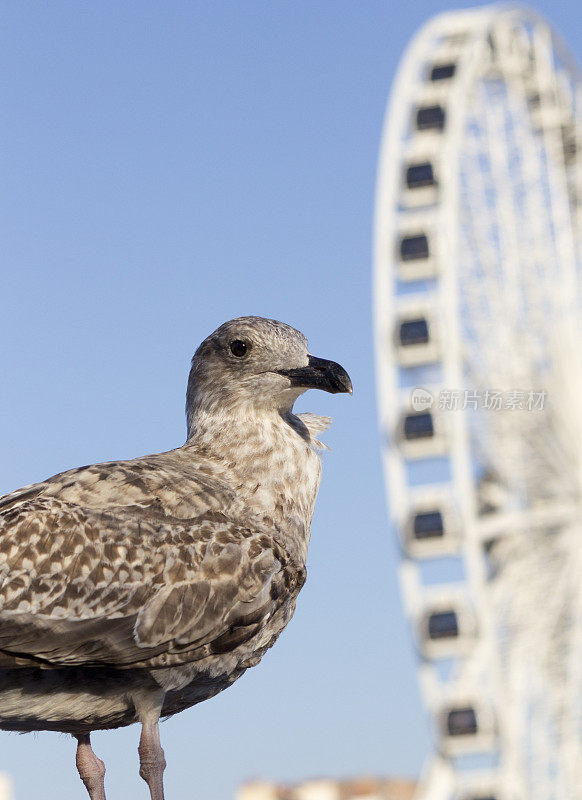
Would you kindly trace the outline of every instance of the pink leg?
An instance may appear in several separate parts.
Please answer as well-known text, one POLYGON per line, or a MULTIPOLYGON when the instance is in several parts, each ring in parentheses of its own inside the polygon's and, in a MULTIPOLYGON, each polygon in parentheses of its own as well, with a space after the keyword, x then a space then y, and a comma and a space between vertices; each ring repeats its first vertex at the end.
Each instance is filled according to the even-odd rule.
POLYGON ((138 751, 140 762, 139 774, 148 784, 152 800, 164 800, 163 775, 166 764, 163 750, 160 744, 159 727, 157 720, 155 722, 147 721, 142 722, 142 731, 138 751))
POLYGON ((91 800, 106 800, 104 786, 105 767, 104 762, 95 755, 91 747, 90 738, 90 734, 76 736, 78 743, 76 757, 76 763, 79 774, 88 791, 91 800))

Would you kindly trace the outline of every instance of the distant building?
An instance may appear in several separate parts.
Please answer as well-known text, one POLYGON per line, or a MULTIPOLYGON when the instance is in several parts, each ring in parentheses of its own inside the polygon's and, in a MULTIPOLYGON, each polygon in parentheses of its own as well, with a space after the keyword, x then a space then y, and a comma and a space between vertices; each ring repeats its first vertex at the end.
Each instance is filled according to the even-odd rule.
POLYGON ((236 800, 412 800, 416 786, 413 781, 402 779, 358 778, 349 780, 315 779, 292 785, 286 785, 263 781, 253 781, 243 784, 237 792, 236 800))
POLYGON ((14 796, 13 794, 12 783, 9 777, 5 773, 0 773, 0 800, 13 800, 14 796))

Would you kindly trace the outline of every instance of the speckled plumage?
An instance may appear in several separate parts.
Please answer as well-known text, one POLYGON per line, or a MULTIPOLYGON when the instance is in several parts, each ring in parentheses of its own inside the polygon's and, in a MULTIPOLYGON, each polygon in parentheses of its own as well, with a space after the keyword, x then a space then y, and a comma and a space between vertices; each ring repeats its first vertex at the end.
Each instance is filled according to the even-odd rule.
POLYGON ((151 708, 162 717, 173 714, 220 692, 261 659, 291 618, 303 582, 311 521, 320 478, 317 434, 328 426, 329 419, 292 413, 293 402, 308 386, 297 385, 308 368, 307 342, 301 334, 284 324, 251 316, 226 323, 203 342, 194 356, 187 394, 188 441, 180 448, 161 454, 74 469, 0 498, 0 728, 11 730, 60 730, 78 735, 143 720, 151 708), (247 341, 249 352, 237 359, 229 349, 233 339, 247 341))

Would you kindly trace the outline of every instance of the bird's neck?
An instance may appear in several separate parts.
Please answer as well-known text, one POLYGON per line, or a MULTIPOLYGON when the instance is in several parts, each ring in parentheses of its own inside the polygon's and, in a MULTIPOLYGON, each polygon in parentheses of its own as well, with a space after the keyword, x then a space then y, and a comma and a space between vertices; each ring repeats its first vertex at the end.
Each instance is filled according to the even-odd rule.
MULTIPOLYGON (((312 434, 310 416, 306 423, 290 410, 282 413, 278 411, 254 413, 252 408, 243 413, 239 410, 236 415, 197 415, 186 447, 214 462, 219 476, 233 487, 251 513, 275 525, 287 536, 293 539, 303 558, 306 554, 313 512, 321 475, 321 461, 315 450, 319 444, 312 434)), ((314 426, 314 432, 322 428, 314 426)))

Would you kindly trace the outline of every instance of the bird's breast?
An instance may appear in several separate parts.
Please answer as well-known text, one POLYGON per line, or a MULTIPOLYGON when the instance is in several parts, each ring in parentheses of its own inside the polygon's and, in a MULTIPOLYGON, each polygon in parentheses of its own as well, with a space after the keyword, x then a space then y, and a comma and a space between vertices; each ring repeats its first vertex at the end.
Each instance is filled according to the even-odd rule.
POLYGON ((241 486, 241 490, 248 504, 255 513, 268 514, 276 524, 285 526, 292 525, 305 528, 308 535, 321 476, 321 461, 310 445, 294 433, 291 435, 276 437, 270 445, 256 448, 241 486))
POLYGON ((292 542, 295 554, 304 560, 310 533, 310 527, 321 476, 321 463, 308 429, 298 418, 291 415, 291 422, 277 413, 256 415, 246 414, 236 418, 222 418, 219 425, 213 420, 200 427, 189 443, 189 452, 204 453, 205 459, 215 466, 218 477, 231 487, 250 514, 279 529, 288 541, 292 542))

